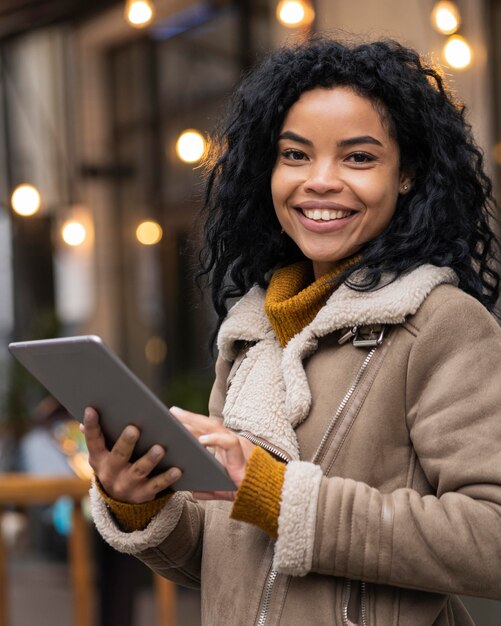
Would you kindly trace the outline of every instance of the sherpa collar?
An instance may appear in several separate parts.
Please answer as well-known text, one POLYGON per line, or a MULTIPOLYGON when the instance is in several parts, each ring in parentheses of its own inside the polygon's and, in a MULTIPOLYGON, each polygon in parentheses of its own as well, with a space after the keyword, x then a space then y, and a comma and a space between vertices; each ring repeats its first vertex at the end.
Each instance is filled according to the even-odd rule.
POLYGON ((264 310, 265 291, 260 288, 253 288, 230 311, 220 330, 218 344, 222 358, 232 362, 238 354, 238 342, 251 342, 252 344, 235 373, 229 386, 223 411, 224 425, 237 431, 249 432, 272 443, 288 453, 293 460, 300 457, 295 429, 308 415, 311 405, 311 393, 303 363, 317 348, 319 338, 337 330, 357 325, 378 324, 397 324, 403 322, 407 316, 415 313, 433 288, 442 283, 456 283, 456 276, 451 269, 425 265, 374 292, 358 292, 341 285, 332 295, 311 323, 306 326, 282 348, 277 339, 264 310))
MULTIPOLYGON (((308 338, 321 337, 340 329, 356 325, 381 324, 398 324, 403 322, 406 317, 415 313, 432 290, 440 284, 457 284, 457 277, 452 269, 425 264, 381 288, 374 291, 356 291, 342 284, 330 297, 313 321, 294 338, 285 349, 286 352, 292 342, 297 343, 308 338)), ((229 312, 221 327, 218 338, 218 348, 223 358, 230 361, 234 360, 238 349, 237 342, 256 342, 270 336, 273 331, 264 310, 265 290, 256 286, 251 289, 229 312)))

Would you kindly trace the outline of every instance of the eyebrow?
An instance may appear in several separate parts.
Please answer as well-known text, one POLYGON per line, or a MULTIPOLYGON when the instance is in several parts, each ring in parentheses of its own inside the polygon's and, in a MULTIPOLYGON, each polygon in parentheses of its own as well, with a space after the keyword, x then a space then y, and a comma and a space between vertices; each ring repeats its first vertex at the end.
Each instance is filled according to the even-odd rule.
POLYGON ((280 140, 287 139, 309 146, 313 146, 313 142, 291 131, 286 131, 282 133, 281 133, 278 138, 280 140))
MULTIPOLYGON (((371 144, 383 147, 383 144, 375 138, 369 135, 360 136, 344 139, 337 143, 337 147, 342 147, 363 144, 371 144)), ((306 138, 291 131, 285 131, 277 138, 280 140, 288 139, 307 146, 313 146, 313 142, 306 138)))
POLYGON ((359 144, 370 144, 377 145, 383 147, 383 144, 378 140, 372 136, 366 135, 367 136, 362 136, 344 139, 337 143, 338 147, 349 146, 359 144))

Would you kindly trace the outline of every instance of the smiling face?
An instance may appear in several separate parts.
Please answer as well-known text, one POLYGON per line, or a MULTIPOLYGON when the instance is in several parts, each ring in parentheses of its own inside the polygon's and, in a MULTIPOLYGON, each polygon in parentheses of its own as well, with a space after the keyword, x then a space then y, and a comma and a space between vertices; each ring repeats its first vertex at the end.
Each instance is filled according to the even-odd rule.
POLYGON ((271 187, 273 202, 278 219, 283 229, 295 242, 306 257, 312 260, 316 279, 332 269, 336 262, 354 254, 365 243, 373 239, 385 229, 394 214, 399 193, 405 193, 410 185, 410 178, 400 172, 400 156, 398 144, 390 135, 386 124, 370 100, 360 96, 348 87, 336 87, 331 89, 317 88, 303 93, 289 110, 284 122, 279 139, 276 163, 272 172, 271 187))

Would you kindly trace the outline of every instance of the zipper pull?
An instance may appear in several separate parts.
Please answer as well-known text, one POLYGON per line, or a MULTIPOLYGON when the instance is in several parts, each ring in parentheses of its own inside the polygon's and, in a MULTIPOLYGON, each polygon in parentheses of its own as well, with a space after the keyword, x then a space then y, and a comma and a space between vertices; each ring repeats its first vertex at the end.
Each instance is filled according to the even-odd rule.
POLYGON ((343 345, 344 344, 350 340, 356 335, 358 331, 358 327, 354 326, 345 333, 338 339, 338 343, 339 345, 343 345))

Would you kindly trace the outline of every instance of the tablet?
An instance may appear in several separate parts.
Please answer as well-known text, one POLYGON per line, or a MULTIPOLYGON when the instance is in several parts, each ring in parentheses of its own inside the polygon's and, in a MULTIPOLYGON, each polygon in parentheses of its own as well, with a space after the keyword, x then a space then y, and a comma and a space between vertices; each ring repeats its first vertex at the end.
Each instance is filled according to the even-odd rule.
POLYGON ((107 445, 110 448, 127 425, 132 423, 140 429, 141 435, 136 447, 134 459, 140 457, 155 444, 161 444, 166 450, 166 454, 155 470, 157 473, 175 465, 183 471, 183 476, 171 487, 176 490, 204 491, 237 489, 224 468, 170 412, 164 404, 134 375, 108 346, 96 335, 11 343, 8 349, 20 362, 68 411, 77 420, 82 421, 85 407, 91 406, 97 410, 107 445))

